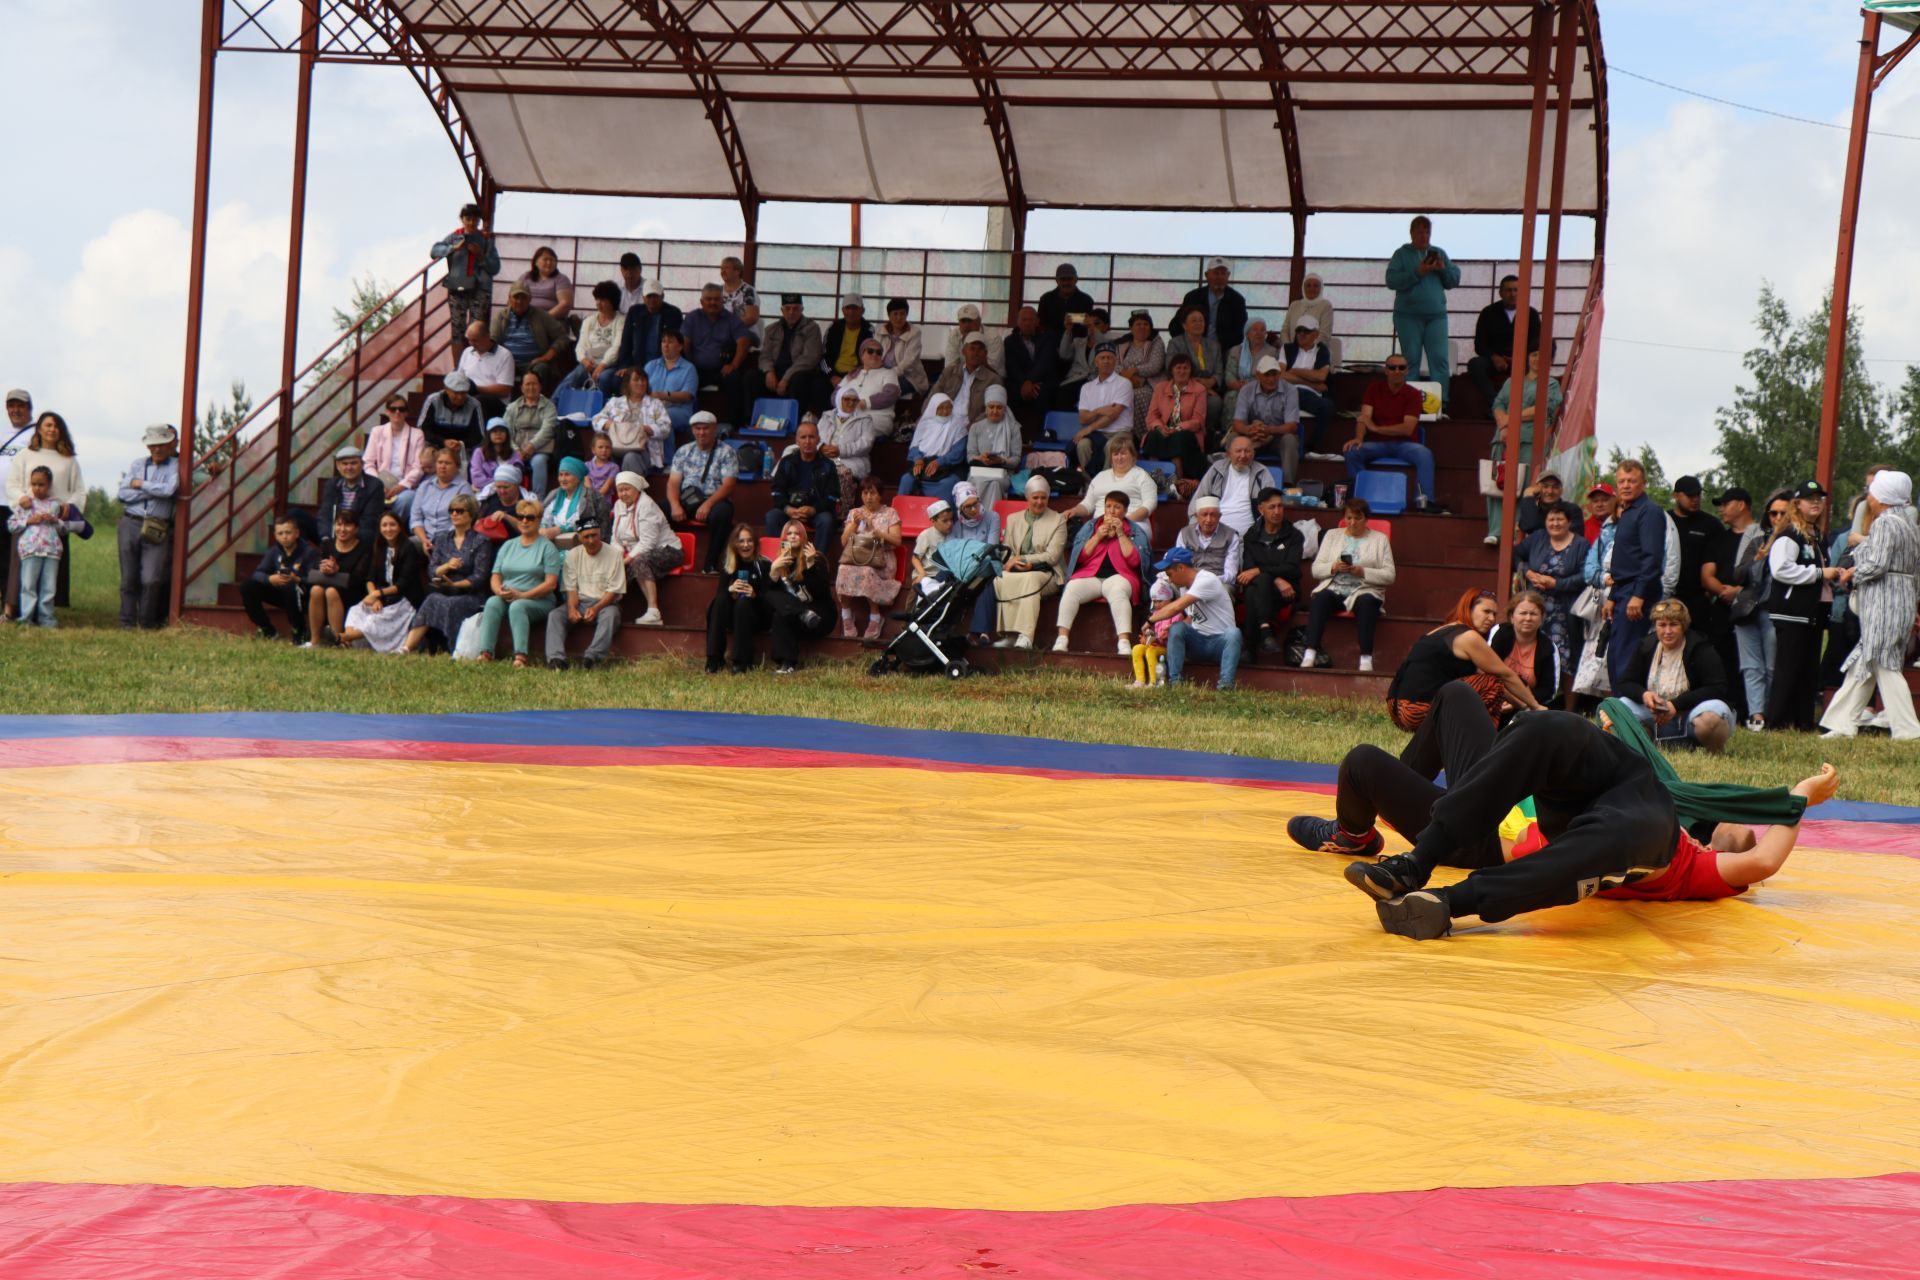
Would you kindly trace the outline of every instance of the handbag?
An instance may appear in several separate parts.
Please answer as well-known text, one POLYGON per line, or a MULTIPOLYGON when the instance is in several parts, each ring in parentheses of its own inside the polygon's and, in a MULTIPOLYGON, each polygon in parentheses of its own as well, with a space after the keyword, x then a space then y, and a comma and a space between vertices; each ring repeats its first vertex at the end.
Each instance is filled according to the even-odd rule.
POLYGON ((893 562, 892 548, 880 538, 871 534, 859 533, 852 536, 842 550, 840 560, 842 564, 863 567, 890 567, 893 562))
POLYGON ((475 530, 495 543, 504 543, 510 535, 503 512, 495 512, 481 519, 475 526, 475 530))
POLYGON ((142 518, 140 532, 141 541, 150 545, 160 545, 168 543, 171 537, 172 523, 171 519, 163 519, 149 516, 142 518))
POLYGON ((344 591, 350 587, 352 581, 349 575, 343 573, 325 574, 316 569, 309 572, 305 581, 308 586, 329 587, 344 591))
MULTIPOLYGON (((1505 461, 1496 462, 1490 458, 1479 459, 1478 466, 1479 470, 1478 479, 1480 494, 1484 497, 1497 498, 1504 497, 1505 461)), ((1516 477, 1516 496, 1524 489, 1526 469, 1523 464, 1516 477)))
POLYGON ((1570 610, 1573 615, 1588 623, 1596 623, 1602 615, 1604 596, 1600 587, 1589 584, 1577 597, 1570 610))

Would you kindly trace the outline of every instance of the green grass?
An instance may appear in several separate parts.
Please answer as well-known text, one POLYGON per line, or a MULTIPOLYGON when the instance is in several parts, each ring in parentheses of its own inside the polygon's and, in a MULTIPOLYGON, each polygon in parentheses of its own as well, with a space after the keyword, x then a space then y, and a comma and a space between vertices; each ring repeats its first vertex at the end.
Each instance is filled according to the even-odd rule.
MULTIPOLYGON (((952 683, 939 679, 869 678, 863 664, 823 662, 790 677, 707 677, 695 662, 663 656, 588 672, 556 673, 339 651, 301 651, 192 626, 151 634, 117 630, 117 575, 111 539, 75 544, 74 608, 55 632, 11 627, 0 638, 0 714, 88 714, 268 710, 406 714, 623 707, 792 715, 898 726, 1120 743, 1331 763, 1361 740, 1396 746, 1405 740, 1376 703, 1248 691, 1222 695, 1210 690, 1131 691, 1115 680, 1053 669, 952 683)), ((1920 751, 1876 736, 1829 744, 1799 735, 1742 734, 1724 757, 1683 751, 1674 760, 1686 779, 1764 784, 1801 778, 1830 758, 1846 775, 1844 796, 1920 806, 1920 751)))

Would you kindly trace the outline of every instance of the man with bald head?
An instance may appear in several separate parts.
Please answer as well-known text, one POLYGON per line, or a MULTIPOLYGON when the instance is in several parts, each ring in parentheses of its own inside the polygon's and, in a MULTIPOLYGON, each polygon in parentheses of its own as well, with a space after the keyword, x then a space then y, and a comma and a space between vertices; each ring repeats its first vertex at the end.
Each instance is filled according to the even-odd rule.
POLYGON ((467 331, 468 346, 461 354, 456 371, 466 377, 471 385, 471 392, 480 402, 483 411, 488 417, 502 415, 507 400, 515 394, 518 382, 513 354, 494 341, 487 324, 477 320, 469 324, 467 331))

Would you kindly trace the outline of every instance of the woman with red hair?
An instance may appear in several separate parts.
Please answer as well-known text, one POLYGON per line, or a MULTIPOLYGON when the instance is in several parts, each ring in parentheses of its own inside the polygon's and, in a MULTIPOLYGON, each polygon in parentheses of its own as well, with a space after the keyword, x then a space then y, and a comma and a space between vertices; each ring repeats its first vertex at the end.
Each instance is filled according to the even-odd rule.
POLYGON ((1415 734, 1400 756, 1403 763, 1431 780, 1452 758, 1477 754, 1475 746, 1452 740, 1463 735, 1490 740, 1502 698, 1528 711, 1543 709, 1530 688, 1489 647, 1486 637, 1500 614, 1492 591, 1472 590, 1463 593, 1443 623, 1417 640, 1393 677, 1387 696, 1389 715, 1395 725, 1415 734))

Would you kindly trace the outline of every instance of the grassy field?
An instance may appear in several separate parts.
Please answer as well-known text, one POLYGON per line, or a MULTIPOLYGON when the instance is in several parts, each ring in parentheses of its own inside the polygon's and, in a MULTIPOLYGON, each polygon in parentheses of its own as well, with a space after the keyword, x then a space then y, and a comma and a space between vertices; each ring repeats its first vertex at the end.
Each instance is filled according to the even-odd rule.
MULTIPOLYGON (((794 715, 898 726, 1122 743, 1332 763, 1360 740, 1398 745, 1405 737, 1388 723, 1379 704, 1249 691, 1222 695, 1210 690, 1130 691, 1117 681, 1076 673, 1047 671, 958 682, 897 677, 880 684, 864 674, 864 664, 822 663, 792 676, 708 677, 691 661, 660 657, 589 672, 558 673, 334 651, 305 651, 192 627, 156 633, 128 633, 117 630, 117 575, 111 538, 76 544, 74 606, 56 631, 10 627, 0 638, 0 714, 88 714, 255 710, 427 713, 625 707, 794 715)), ((1680 773, 1691 780, 1766 783, 1797 780, 1829 758, 1846 774, 1843 796, 1920 806, 1920 750, 1875 736, 1827 744, 1808 736, 1741 733, 1724 757, 1682 752, 1674 757, 1680 773)))

